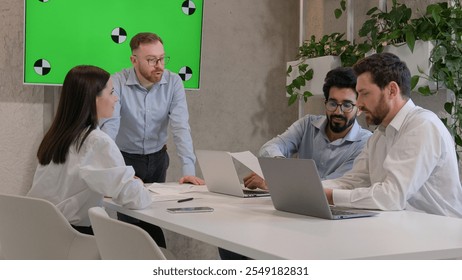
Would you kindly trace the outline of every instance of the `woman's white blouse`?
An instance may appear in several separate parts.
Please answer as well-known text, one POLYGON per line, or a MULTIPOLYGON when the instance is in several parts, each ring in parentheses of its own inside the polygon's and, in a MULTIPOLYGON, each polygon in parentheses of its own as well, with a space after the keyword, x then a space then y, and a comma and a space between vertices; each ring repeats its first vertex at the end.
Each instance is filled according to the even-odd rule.
POLYGON ((90 226, 90 221, 88 215, 88 209, 95 206, 102 206, 104 196, 112 197, 113 201, 127 208, 140 209, 148 207, 152 202, 150 194, 143 184, 141 180, 134 178, 135 172, 131 166, 126 166, 123 158, 114 141, 98 128, 91 132, 78 153, 75 145, 71 146, 65 164, 59 164, 51 163, 47 165, 38 165, 34 177, 32 187, 27 196, 42 198, 54 203, 72 225, 83 226, 90 226))

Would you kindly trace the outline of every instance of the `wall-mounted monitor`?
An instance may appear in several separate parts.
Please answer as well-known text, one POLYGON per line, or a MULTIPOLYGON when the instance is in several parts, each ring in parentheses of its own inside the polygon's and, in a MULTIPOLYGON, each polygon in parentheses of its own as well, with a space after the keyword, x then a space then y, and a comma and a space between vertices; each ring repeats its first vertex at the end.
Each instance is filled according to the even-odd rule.
POLYGON ((25 0, 24 64, 24 84, 61 85, 67 72, 74 66, 84 64, 96 65, 112 73, 131 67, 129 40, 138 32, 152 32, 158 34, 163 40, 166 54, 172 58, 166 68, 180 75, 183 80, 186 89, 199 89, 203 14, 203 0, 45 0, 25 0))

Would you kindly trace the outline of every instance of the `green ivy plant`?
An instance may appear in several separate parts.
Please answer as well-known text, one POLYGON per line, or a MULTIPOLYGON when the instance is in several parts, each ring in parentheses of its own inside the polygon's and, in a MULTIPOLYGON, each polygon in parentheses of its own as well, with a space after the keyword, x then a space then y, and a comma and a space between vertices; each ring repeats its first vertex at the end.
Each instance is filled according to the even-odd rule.
POLYGON ((378 52, 382 52, 384 47, 388 45, 393 45, 398 46, 403 44, 407 44, 410 50, 413 51, 416 39, 415 36, 415 28, 411 20, 412 10, 405 5, 400 3, 396 0, 393 0, 391 9, 389 10, 383 11, 376 7, 370 9, 367 14, 370 18, 364 22, 357 34, 361 37, 366 38, 372 49, 374 49, 378 52))
MULTIPOLYGON (((289 97, 288 104, 291 105, 301 96, 305 102, 314 94, 309 91, 301 92, 301 89, 305 84, 313 79, 314 71, 307 62, 307 59, 325 56, 339 56, 343 66, 351 66, 358 60, 364 56, 363 45, 357 45, 343 38, 344 33, 333 33, 329 35, 325 35, 318 41, 314 35, 309 39, 305 41, 299 48, 298 54, 296 58, 299 62, 296 66, 298 69, 299 75, 293 79, 291 83, 285 87, 289 97)), ((289 66, 287 70, 287 77, 293 72, 293 67, 289 66)))
MULTIPOLYGON (((434 94, 441 85, 454 93, 454 100, 449 102, 445 103, 444 108, 449 117, 443 117, 442 120, 451 132, 454 138, 458 152, 462 152, 462 8, 460 0, 455 0, 452 5, 442 2, 428 5, 424 16, 418 19, 414 23, 420 37, 424 40, 430 40, 434 42, 434 47, 429 58, 432 65, 430 75, 426 76, 421 72, 421 77, 437 83, 437 89, 432 91, 429 86, 419 87, 418 92, 424 95, 434 94)), ((420 77, 412 77, 415 79, 420 77)))

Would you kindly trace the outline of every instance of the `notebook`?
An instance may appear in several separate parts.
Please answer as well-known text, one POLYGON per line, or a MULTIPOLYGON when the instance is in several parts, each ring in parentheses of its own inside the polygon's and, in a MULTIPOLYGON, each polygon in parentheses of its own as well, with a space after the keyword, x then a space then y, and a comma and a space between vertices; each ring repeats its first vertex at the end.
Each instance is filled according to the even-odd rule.
POLYGON ((316 165, 314 161, 310 159, 306 159, 264 158, 259 158, 259 162, 267 184, 274 206, 277 210, 299 214, 327 219, 342 219, 363 217, 367 217, 377 215, 378 213, 355 209, 335 207, 329 205, 322 186, 321 180, 318 174, 316 165))
POLYGON ((196 150, 196 154, 207 188, 211 192, 241 197, 248 197, 269 196, 269 192, 262 190, 255 190, 245 189, 238 176, 234 163, 233 158, 229 152, 223 151, 196 150))

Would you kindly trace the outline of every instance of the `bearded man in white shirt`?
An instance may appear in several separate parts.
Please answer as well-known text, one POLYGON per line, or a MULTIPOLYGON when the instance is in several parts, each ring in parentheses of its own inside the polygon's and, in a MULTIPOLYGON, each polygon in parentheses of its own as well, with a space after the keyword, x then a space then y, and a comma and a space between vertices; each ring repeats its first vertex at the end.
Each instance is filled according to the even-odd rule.
POLYGON ((405 63, 391 53, 380 53, 364 58, 353 66, 357 79, 358 98, 356 104, 365 115, 368 124, 379 125, 368 141, 365 148, 357 158, 351 170, 338 179, 322 181, 329 204, 340 206, 385 210, 410 210, 446 216, 462 217, 462 189, 459 178, 457 158, 453 138, 442 122, 434 113, 415 105, 410 98, 410 72, 405 63))

